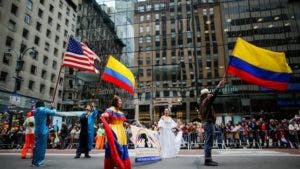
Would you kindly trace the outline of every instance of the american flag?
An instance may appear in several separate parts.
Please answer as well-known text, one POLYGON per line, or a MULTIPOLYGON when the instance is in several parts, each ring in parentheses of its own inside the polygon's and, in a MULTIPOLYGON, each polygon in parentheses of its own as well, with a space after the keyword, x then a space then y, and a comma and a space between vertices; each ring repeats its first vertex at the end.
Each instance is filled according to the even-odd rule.
POLYGON ((83 43, 78 41, 74 38, 71 36, 68 44, 67 51, 64 53, 63 66, 66 66, 72 68, 76 68, 80 70, 85 71, 97 73, 99 74, 99 72, 95 67, 94 62, 97 58, 99 61, 99 57, 90 49, 83 43))

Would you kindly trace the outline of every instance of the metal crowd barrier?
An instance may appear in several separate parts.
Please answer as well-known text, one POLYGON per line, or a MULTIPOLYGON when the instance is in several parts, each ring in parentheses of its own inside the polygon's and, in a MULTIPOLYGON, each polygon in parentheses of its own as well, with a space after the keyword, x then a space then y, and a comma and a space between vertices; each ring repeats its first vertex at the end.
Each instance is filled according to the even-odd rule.
MULTIPOLYGON (((295 148, 300 146, 300 136, 298 131, 293 137, 295 138, 289 138, 289 136, 287 136, 283 139, 273 140, 273 139, 269 137, 268 131, 267 130, 264 136, 268 135, 268 138, 262 139, 259 134, 253 137, 243 137, 241 132, 239 132, 239 137, 238 139, 234 139, 234 137, 226 138, 226 134, 219 131, 215 131, 214 136, 213 147, 218 149, 233 148, 259 148, 259 149, 271 147, 281 148, 279 147, 295 148), (294 142, 295 144, 292 143, 294 142)), ((188 133, 183 133, 181 147, 181 149, 194 149, 203 148, 204 144, 204 133, 194 132, 190 132, 188 133)))

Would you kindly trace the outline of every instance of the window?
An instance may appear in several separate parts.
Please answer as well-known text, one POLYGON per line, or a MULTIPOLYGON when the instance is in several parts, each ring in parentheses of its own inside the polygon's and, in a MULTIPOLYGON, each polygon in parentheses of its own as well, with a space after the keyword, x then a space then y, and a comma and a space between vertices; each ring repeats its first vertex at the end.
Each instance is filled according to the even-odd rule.
POLYGON ((57 69, 57 63, 54 59, 53 61, 52 66, 53 69, 57 69))
POLYGON ((50 96, 53 96, 54 90, 54 88, 52 87, 50 87, 50 91, 49 92, 50 96))
POLYGON ((45 86, 46 85, 42 84, 40 86, 40 93, 45 93, 45 86))
POLYGON ((57 35, 55 38, 55 43, 57 43, 58 45, 59 41, 59 37, 57 35))
POLYGON ((43 48, 47 51, 49 51, 50 45, 48 42, 45 42, 45 48, 43 48))
POLYGON ((60 90, 59 89, 58 96, 59 97, 61 98, 62 94, 62 91, 60 90))
POLYGON ((139 8, 138 6, 138 11, 140 12, 144 12, 145 11, 144 6, 140 6, 139 8))
POLYGON ((151 76, 151 72, 152 70, 151 69, 147 69, 147 76, 151 76))
POLYGON ((63 48, 65 48, 67 43, 65 40, 63 43, 63 48))
POLYGON ((59 32, 60 32, 61 28, 60 24, 57 24, 56 30, 59 32))
POLYGON ((9 36, 7 36, 6 39, 6 46, 8 47, 12 47, 12 43, 14 39, 9 36))
POLYGON ((61 0, 59 3, 59 8, 62 9, 63 7, 63 2, 61 0))
POLYGON ((146 11, 151 11, 152 6, 151 5, 147 5, 146 7, 146 11))
POLYGON ((31 90, 33 90, 35 82, 31 80, 29 80, 28 88, 31 90))
POLYGON ((68 26, 69 24, 69 20, 67 19, 65 19, 65 25, 68 26))
POLYGON ((24 22, 28 24, 29 26, 31 22, 31 16, 27 14, 26 14, 24 18, 24 22))
POLYGON ((31 53, 32 59, 37 60, 38 60, 38 52, 34 53, 36 54, 32 54, 31 53))
POLYGON ((43 18, 43 12, 40 8, 38 11, 38 16, 41 18, 43 18))
POLYGON ((68 95, 68 99, 72 99, 72 93, 69 93, 68 95))
POLYGON ((62 15, 59 11, 58 13, 58 19, 61 20, 62 16, 62 15))
POLYGON ((143 77, 143 70, 139 70, 139 76, 142 77, 143 77))
POLYGON ((9 20, 8 27, 11 31, 15 32, 16 30, 16 22, 12 21, 14 20, 9 20))
POLYGON ((54 20, 50 17, 48 17, 48 23, 51 27, 52 25, 52 20, 54 20))
POLYGON ((154 6, 154 10, 157 11, 159 10, 159 4, 155 4, 154 6))
POLYGON ((12 4, 11 9, 11 13, 15 15, 17 15, 17 13, 18 7, 14 4, 12 4))
POLYGON ((28 35, 29 31, 27 29, 23 28, 23 31, 22 36, 27 39, 28 39, 28 35))
POLYGON ((70 10, 67 6, 66 14, 69 16, 70 12, 70 10))
POLYGON ((46 56, 44 56, 43 60, 43 64, 47 65, 48 63, 48 57, 46 56))
POLYGON ((73 88, 73 80, 69 80, 69 87, 72 88, 73 88))
POLYGON ((155 36, 155 41, 158 42, 160 41, 160 36, 158 35, 155 36))
POLYGON ((6 82, 8 73, 3 71, 1 71, 0 78, 0 82, 6 82))
POLYGON ((17 79, 16 84, 16 89, 18 92, 21 88, 22 80, 21 79, 17 79))
POLYGON ((47 71, 46 70, 42 70, 41 78, 42 77, 44 79, 46 79, 47 71))
POLYGON ((49 6, 49 10, 52 14, 54 10, 54 9, 53 5, 51 5, 49 6))
POLYGON ((7 52, 4 52, 3 56, 3 60, 2 61, 4 64, 9 65, 10 58, 12 57, 11 53, 7 52))
POLYGON ((155 25, 155 30, 158 31, 160 30, 160 26, 159 25, 155 25))
POLYGON ((32 0, 27 0, 26 8, 30 10, 32 10, 33 4, 32 0))
POLYGON ((64 30, 64 36, 67 37, 68 35, 68 31, 66 30, 64 30))
POLYGON ((158 20, 159 20, 160 17, 159 14, 155 14, 155 19, 158 20))
POLYGON ((56 48, 54 48, 54 52, 53 52, 55 57, 59 56, 58 55, 58 49, 56 48))
POLYGON ((51 76, 51 82, 55 82, 55 74, 52 73, 51 76))
POLYGON ((37 45, 39 45, 40 39, 38 36, 35 36, 34 44, 37 45))
POLYGON ((140 16, 140 22, 143 22, 144 20, 144 16, 142 16, 144 15, 140 16))
POLYGON ((31 65, 31 74, 34 74, 35 76, 36 72, 36 66, 35 65, 31 65))
POLYGON ((151 20, 150 19, 150 15, 147 15, 146 18, 147 21, 151 20))
POLYGON ((20 48, 20 52, 23 53, 27 47, 26 44, 23 44, 23 41, 20 48))
POLYGON ((151 36, 147 36, 146 38, 146 42, 149 43, 151 42, 151 36))
POLYGON ((41 25, 42 27, 41 23, 37 22, 36 27, 36 28, 37 31, 41 31, 41 25))
POLYGON ((46 35, 48 38, 51 38, 51 32, 48 28, 47 30, 46 35))
POLYGON ((44 0, 40 0, 40 2, 43 6, 44 3, 44 0))
POLYGON ((59 82, 60 85, 62 85, 63 81, 63 79, 64 78, 60 77, 59 82))

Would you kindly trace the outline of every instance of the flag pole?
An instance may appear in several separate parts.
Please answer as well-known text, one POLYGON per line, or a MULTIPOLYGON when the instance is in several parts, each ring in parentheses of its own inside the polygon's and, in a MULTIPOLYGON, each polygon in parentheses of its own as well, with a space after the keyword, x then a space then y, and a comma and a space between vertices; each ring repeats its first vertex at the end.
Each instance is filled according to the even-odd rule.
MULTIPOLYGON (((100 96, 99 95, 100 87, 102 84, 102 78, 104 70, 103 71, 102 73, 101 70, 97 70, 99 71, 99 75, 100 79, 99 77, 99 82, 96 88, 96 92, 92 99, 92 100, 96 100, 96 94, 98 97, 99 109, 100 107, 100 96)), ((105 63, 104 68, 105 69, 109 58, 110 56, 109 54, 108 56, 105 63)))
POLYGON ((62 64, 60 67, 60 68, 56 83, 56 84, 52 98, 52 102, 54 102, 56 95, 56 93, 59 81, 60 81, 60 76, 63 66, 62 64))
POLYGON ((226 74, 227 70, 227 66, 225 66, 223 78, 221 79, 225 80, 227 77, 227 72, 226 74))

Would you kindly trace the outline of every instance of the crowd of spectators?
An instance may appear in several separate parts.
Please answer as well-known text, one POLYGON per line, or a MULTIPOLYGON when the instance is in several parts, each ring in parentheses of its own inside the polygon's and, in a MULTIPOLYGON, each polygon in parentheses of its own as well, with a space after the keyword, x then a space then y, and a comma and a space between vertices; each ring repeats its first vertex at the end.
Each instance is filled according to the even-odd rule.
MULTIPOLYGON (((267 120, 262 118, 256 119, 255 118, 247 120, 244 117, 239 123, 233 123, 232 121, 228 121, 226 124, 222 123, 215 125, 215 146, 218 148, 267 148, 271 147, 288 148, 298 148, 299 141, 300 137, 300 118, 296 117, 289 120, 285 119, 281 120, 271 119, 267 120)), ((180 127, 183 132, 183 147, 192 148, 200 148, 203 146, 204 134, 204 130, 201 123, 197 122, 182 124, 180 127)))
MULTIPOLYGON (((275 119, 265 119, 261 118, 257 119, 253 118, 249 119, 242 118, 240 122, 236 123, 230 121, 225 124, 221 123, 215 125, 215 133, 214 142, 215 148, 267 148, 271 147, 282 148, 298 148, 300 137, 300 117, 296 116, 296 118, 279 120, 275 119)), ((69 149, 77 148, 80 130, 80 123, 68 124, 62 122, 60 130, 54 125, 50 125, 49 130, 48 144, 47 148, 69 149)), ((181 123, 176 130, 182 130, 183 135, 182 140, 182 148, 192 149, 193 148, 202 148, 204 140, 204 130, 201 122, 191 122, 189 123, 181 123)), ((24 142, 24 128, 21 126, 14 126, 10 128, 4 127, 0 127, 0 148, 14 148, 21 149, 24 142)), ((129 139, 131 134, 130 129, 130 125, 126 123, 126 131, 129 139)), ((155 122, 152 126, 147 128, 158 131, 157 122, 155 122)), ((95 137, 98 129, 102 125, 95 125, 95 137)), ((130 144, 129 147, 134 148, 130 144)), ((131 144, 130 140, 127 141, 131 144)))

